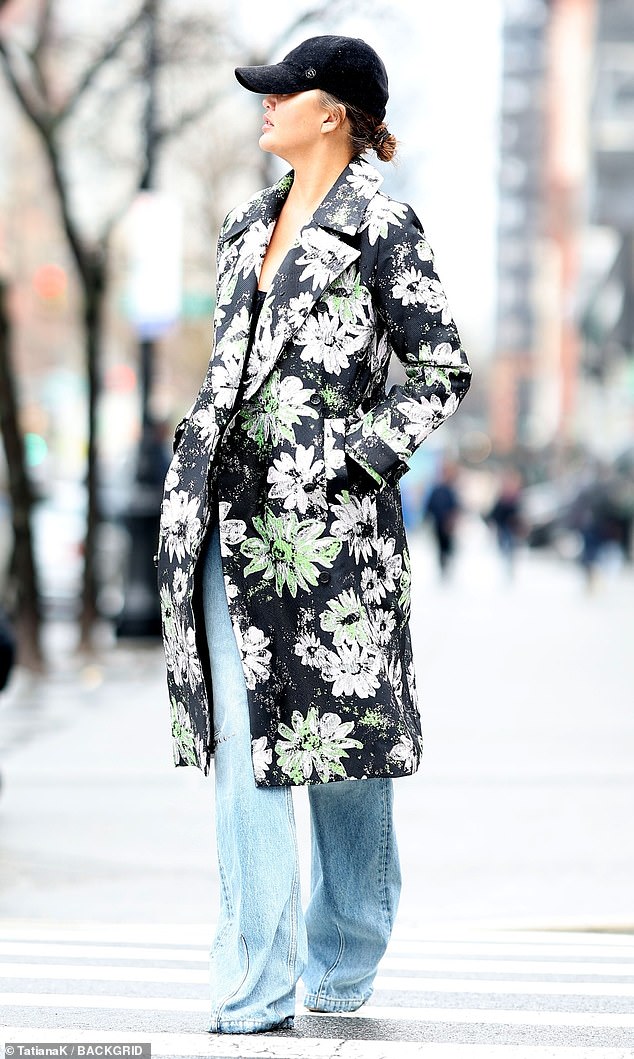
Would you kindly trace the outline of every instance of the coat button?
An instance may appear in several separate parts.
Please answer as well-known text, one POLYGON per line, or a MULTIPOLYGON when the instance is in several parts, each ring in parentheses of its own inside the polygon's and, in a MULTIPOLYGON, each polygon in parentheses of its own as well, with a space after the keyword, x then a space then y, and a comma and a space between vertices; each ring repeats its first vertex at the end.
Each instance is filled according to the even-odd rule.
POLYGON ((309 402, 310 404, 316 407, 321 405, 321 396, 315 392, 310 395, 309 402))
POLYGON ((331 580, 331 575, 327 572, 323 571, 319 573, 318 578, 319 583, 324 585, 329 584, 331 580))
POLYGON ((313 481, 307 481, 303 486, 304 492, 310 492, 314 491, 317 487, 317 482, 313 481))

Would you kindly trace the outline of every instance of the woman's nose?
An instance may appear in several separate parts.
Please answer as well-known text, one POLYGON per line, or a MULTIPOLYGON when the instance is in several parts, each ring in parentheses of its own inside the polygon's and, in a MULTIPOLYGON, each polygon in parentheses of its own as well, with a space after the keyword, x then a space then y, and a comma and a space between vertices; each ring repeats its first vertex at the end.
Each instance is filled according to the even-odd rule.
POLYGON ((274 97, 270 96, 266 96, 263 100, 263 106, 265 110, 272 109, 274 108, 274 97))

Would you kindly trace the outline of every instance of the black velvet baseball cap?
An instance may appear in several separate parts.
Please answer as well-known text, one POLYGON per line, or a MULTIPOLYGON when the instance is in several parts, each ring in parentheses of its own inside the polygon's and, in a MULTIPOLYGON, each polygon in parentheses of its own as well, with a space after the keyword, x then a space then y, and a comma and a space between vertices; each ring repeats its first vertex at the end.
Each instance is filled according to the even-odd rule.
POLYGON ((334 35, 323 35, 307 39, 291 51, 278 64, 235 68, 235 75, 240 84, 250 91, 262 94, 288 94, 315 89, 327 91, 343 102, 351 104, 382 121, 384 117, 388 98, 388 78, 384 64, 374 49, 361 39, 334 35))

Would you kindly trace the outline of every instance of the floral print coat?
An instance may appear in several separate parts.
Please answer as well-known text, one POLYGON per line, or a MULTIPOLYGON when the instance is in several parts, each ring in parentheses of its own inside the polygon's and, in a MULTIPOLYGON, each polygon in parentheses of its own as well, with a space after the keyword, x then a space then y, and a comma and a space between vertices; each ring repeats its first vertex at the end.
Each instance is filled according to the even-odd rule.
POLYGON ((276 274, 264 302, 247 358, 251 319, 261 264, 276 220, 293 180, 292 172, 229 214, 220 233, 213 353, 198 397, 177 430, 162 506, 158 562, 175 765, 195 765, 208 774, 213 753, 213 699, 200 595, 200 555, 211 520, 218 517, 227 599, 248 689, 254 777, 257 786, 282 786, 412 774, 419 765, 421 736, 410 635, 410 567, 398 483, 411 455, 433 429, 454 412, 468 389, 471 374, 421 224, 411 208, 380 193, 381 175, 360 157, 352 160, 304 228, 276 274), (405 367, 407 381, 386 393, 386 376, 392 351, 405 367))

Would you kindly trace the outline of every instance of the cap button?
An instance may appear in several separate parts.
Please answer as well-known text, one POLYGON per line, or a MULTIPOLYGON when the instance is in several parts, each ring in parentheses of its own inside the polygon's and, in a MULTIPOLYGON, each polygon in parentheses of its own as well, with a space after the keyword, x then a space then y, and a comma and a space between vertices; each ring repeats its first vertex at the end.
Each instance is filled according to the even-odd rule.
POLYGON ((308 78, 313 78, 315 77, 317 72, 313 66, 309 67, 305 70, 305 76, 308 78))

